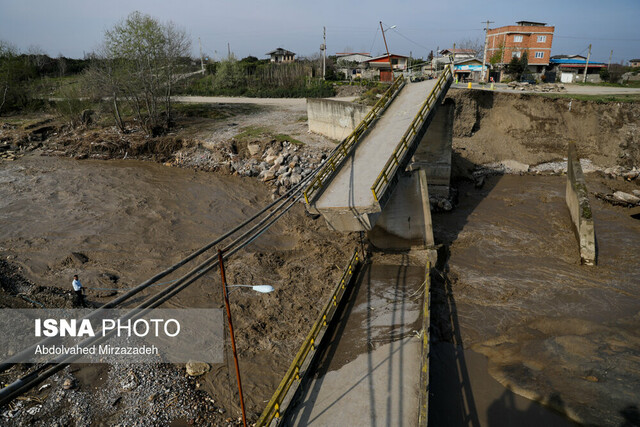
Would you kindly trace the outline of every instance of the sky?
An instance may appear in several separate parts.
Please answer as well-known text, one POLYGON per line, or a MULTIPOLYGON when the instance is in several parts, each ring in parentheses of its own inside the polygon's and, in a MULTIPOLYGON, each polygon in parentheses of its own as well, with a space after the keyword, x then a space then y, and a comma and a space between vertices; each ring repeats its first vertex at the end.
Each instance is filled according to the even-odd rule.
POLYGON ((348 51, 369 52, 375 55, 386 52, 378 23, 382 21, 385 28, 397 26, 384 32, 391 52, 425 58, 430 51, 450 47, 465 40, 480 41, 484 39, 484 21, 491 20, 490 28, 511 25, 520 20, 544 22, 556 27, 551 54, 586 54, 588 46, 592 43, 592 60, 607 62, 613 49, 612 62, 618 63, 640 57, 640 0, 545 0, 443 1, 421 0, 324 0, 320 1, 298 0, 207 0, 167 0, 0 0, 0 40, 10 43, 23 51, 36 46, 50 55, 79 58, 96 49, 104 38, 104 31, 111 28, 130 13, 137 10, 163 21, 172 21, 191 35, 193 56, 199 56, 199 38, 206 56, 218 60, 227 57, 228 47, 238 59, 250 55, 266 59, 265 53, 281 46, 303 57, 319 53, 324 27, 327 35, 327 55, 348 51))

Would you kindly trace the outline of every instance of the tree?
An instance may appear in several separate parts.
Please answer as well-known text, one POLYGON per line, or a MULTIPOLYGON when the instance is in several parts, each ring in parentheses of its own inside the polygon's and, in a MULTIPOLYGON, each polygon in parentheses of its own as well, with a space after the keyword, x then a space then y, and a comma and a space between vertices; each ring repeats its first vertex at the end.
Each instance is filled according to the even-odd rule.
POLYGON ((514 55, 506 68, 506 72, 511 75, 514 79, 519 81, 527 71, 528 63, 528 51, 522 51, 520 57, 514 55))
POLYGON ((502 60, 504 52, 504 45, 505 44, 501 43, 498 48, 491 56, 489 61, 492 66, 493 67, 494 67, 502 62, 502 60))
POLYGON ((58 57, 56 60, 59 72, 60 77, 66 76, 65 75, 67 71, 67 63, 66 58, 61 54, 63 53, 59 53, 58 57))
POLYGON ((434 57, 434 54, 432 49, 429 53, 426 61, 430 64, 432 61, 434 57))
POLYGON ((172 22, 162 23, 150 16, 136 11, 105 33, 105 39, 92 69, 87 73, 88 77, 94 80, 99 88, 113 99, 113 107, 115 120, 120 129, 124 130, 125 126, 120 113, 119 101, 128 104, 140 126, 149 134, 154 135, 171 126, 172 122, 171 96, 174 84, 178 80, 180 60, 189 54, 191 43, 184 30, 177 28, 172 22))
POLYGON ((27 84, 30 80, 34 79, 37 75, 35 67, 30 61, 26 61, 16 48, 10 44, 0 40, 0 115, 4 111, 24 107, 29 101, 29 92, 27 84))
POLYGON ((468 38, 457 42, 456 45, 456 49, 464 49, 473 51, 475 57, 479 57, 483 51, 484 47, 484 40, 479 39, 472 39, 468 38))

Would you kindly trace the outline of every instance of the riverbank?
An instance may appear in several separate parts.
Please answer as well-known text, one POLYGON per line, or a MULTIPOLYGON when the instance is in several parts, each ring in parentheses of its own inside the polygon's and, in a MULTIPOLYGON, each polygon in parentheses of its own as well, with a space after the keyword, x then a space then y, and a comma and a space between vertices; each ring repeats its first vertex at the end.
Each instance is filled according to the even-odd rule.
MULTIPOLYGON (((20 290, 5 289, 7 306, 32 307, 56 307, 70 305, 70 281, 73 274, 79 274, 87 290, 87 300, 94 305, 102 304, 199 248, 270 202, 271 187, 255 178, 211 173, 134 160, 78 160, 32 154, 2 165, 0 169, 0 210, 7 225, 0 230, 0 255, 25 284, 20 290), (63 294, 56 301, 48 295, 63 294)), ((357 242, 357 236, 332 233, 321 220, 310 219, 300 203, 281 221, 227 263, 227 279, 232 283, 272 285, 276 290, 269 295, 235 292, 231 301, 238 348, 248 394, 245 401, 250 419, 257 419, 310 328, 324 299, 335 285, 357 242)), ((200 378, 185 379, 184 366, 132 369, 139 382, 134 392, 116 386, 127 381, 131 368, 113 366, 95 373, 106 386, 94 388, 94 380, 81 381, 93 367, 71 367, 45 383, 50 387, 28 394, 19 407, 3 424, 26 425, 54 418, 80 424, 105 417, 114 423, 154 416, 161 424, 166 417, 220 423, 239 414, 235 405, 232 366, 219 365, 200 378), (209 417, 203 417, 208 408, 222 409, 209 417), (64 389, 64 381, 72 377, 74 388, 64 389), (56 405, 45 397, 60 397, 56 405)), ((218 307, 222 304, 219 276, 212 272, 173 298, 166 307, 218 307)), ((18 366, 0 376, 4 384, 26 371, 18 366)), ((16 282, 15 275, 8 278, 11 283, 16 282)))

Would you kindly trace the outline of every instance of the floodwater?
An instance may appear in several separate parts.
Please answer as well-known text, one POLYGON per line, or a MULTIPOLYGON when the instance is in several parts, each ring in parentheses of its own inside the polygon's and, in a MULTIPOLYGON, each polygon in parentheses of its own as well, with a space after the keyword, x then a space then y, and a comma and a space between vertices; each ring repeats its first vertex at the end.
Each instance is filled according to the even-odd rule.
MULTIPOLYGON (((87 291, 87 300, 94 305, 106 302, 116 295, 113 289, 123 290, 135 286, 220 236, 271 202, 270 189, 256 179, 207 173, 133 160, 94 161, 28 155, 18 161, 0 163, 0 255, 22 268, 22 273, 36 284, 70 289, 72 274, 78 274, 87 291), (72 252, 83 253, 89 259, 82 263, 72 252)), ((226 263, 227 280, 231 284, 269 284, 276 289, 269 295, 235 289, 230 297, 248 417, 255 421, 277 387, 326 298, 338 279, 354 248, 355 238, 329 231, 322 221, 309 218, 300 203, 262 235, 226 263)), ((209 393, 231 418, 239 417, 232 358, 226 350, 226 363, 213 366, 211 372, 197 379, 200 389, 209 393)), ((219 272, 213 270, 165 303, 168 308, 223 308, 219 272)), ((75 373, 80 383, 93 383, 104 377, 103 372, 88 366, 75 373)), ((130 304, 137 303, 160 288, 151 288, 131 299, 130 304)), ((161 279, 166 282, 180 274, 161 279)), ((37 301, 38 294, 29 296, 37 301)))
MULTIPOLYGON (((435 240, 449 245, 447 281, 441 277, 434 281, 434 340, 455 347, 457 355, 471 350, 488 357, 489 372, 499 383, 518 394, 547 404, 571 419, 599 425, 617 425, 639 419, 640 391, 640 263, 638 259, 640 244, 640 222, 632 217, 630 210, 611 206, 591 196, 598 252, 598 265, 594 267, 580 265, 578 246, 564 198, 566 178, 558 176, 506 176, 489 178, 481 190, 465 184, 460 187, 460 205, 450 213, 433 214, 435 240)), ((588 190, 602 192, 606 182, 587 174, 588 190)), ((438 392, 436 382, 431 392, 438 392)))
MULTIPOLYGON (((269 203, 268 194, 263 185, 255 180, 168 167, 153 163, 133 160, 111 161, 79 161, 62 158, 27 156, 17 162, 1 164, 0 177, 0 252, 22 266, 26 276, 38 284, 68 288, 73 274, 77 273, 88 289, 128 288, 137 284, 207 243, 269 203), (70 258, 71 252, 82 252, 89 260, 80 266, 70 258), (105 277, 106 273, 118 276, 117 284, 105 277)), ((282 224, 276 224, 265 236, 257 241, 252 248, 285 248, 296 242, 295 236, 289 236, 282 224)), ((199 305, 195 298, 190 304, 199 305)), ((196 289, 194 296, 202 293, 196 289)))

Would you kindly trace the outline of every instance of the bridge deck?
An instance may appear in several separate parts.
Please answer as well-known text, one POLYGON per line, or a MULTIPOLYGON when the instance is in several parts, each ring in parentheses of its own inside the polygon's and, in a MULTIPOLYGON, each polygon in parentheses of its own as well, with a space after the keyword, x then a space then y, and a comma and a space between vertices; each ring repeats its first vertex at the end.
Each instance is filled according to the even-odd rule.
POLYGON ((414 332, 421 328, 421 292, 415 292, 420 288, 425 276, 424 268, 392 265, 379 265, 375 263, 366 267, 359 276, 340 321, 333 331, 328 331, 319 354, 313 378, 303 391, 299 404, 287 411, 284 425, 334 426, 339 425, 362 426, 380 425, 417 426, 418 408, 418 392, 421 363, 421 341, 414 332))
POLYGON ((315 203, 315 207, 320 211, 334 209, 348 209, 358 214, 378 212, 379 208, 373 197, 371 187, 419 110, 421 106, 436 83, 436 79, 415 83, 407 83, 370 132, 359 144, 354 155, 348 157, 338 173, 315 203))

